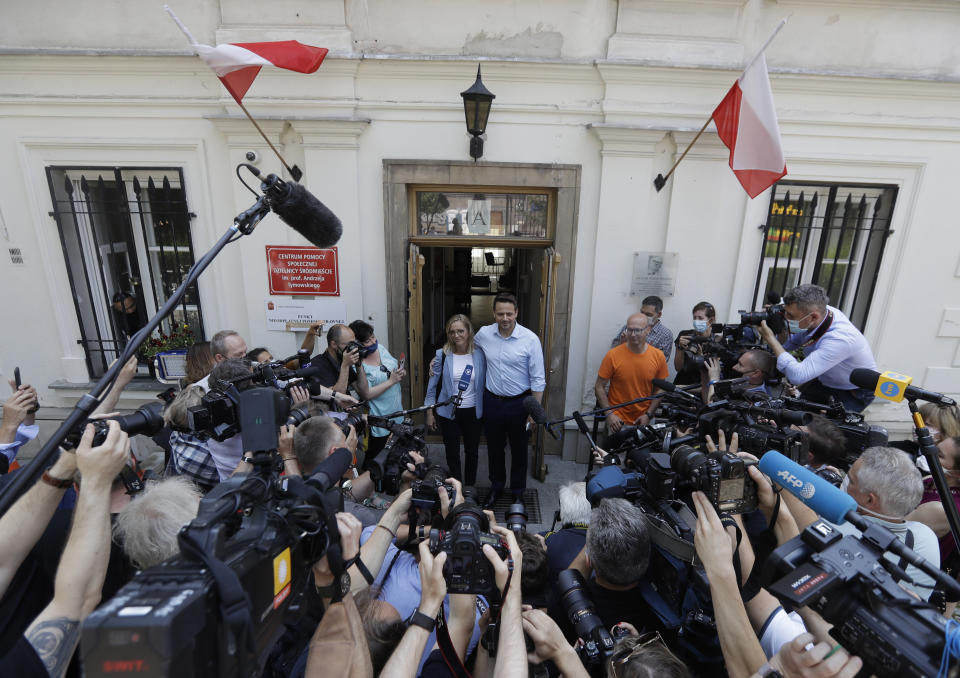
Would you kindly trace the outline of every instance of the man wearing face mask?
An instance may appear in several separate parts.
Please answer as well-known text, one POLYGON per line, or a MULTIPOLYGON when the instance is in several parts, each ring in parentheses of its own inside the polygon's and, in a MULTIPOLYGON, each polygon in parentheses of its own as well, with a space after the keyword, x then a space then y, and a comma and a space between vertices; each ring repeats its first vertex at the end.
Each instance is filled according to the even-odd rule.
POLYGON ((803 398, 826 404, 832 396, 849 411, 860 412, 874 399, 873 391, 854 386, 850 381, 850 373, 856 368, 877 369, 871 349, 864 336, 839 309, 828 305, 826 290, 818 285, 806 284, 794 288, 784 296, 785 316, 791 337, 782 345, 765 321, 761 323, 760 332, 777 359, 777 367, 791 383, 799 386, 803 398), (800 353, 800 360, 794 353, 800 353))

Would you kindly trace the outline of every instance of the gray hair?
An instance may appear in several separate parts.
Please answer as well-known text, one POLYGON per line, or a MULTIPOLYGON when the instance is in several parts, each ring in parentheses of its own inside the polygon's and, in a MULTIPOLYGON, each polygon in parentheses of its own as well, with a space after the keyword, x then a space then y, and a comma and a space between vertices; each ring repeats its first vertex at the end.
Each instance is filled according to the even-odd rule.
POLYGON ((869 448, 861 454, 857 478, 857 485, 862 493, 873 493, 878 497, 880 505, 879 509, 881 513, 900 518, 906 516, 918 506, 923 494, 923 485, 920 472, 908 455, 903 451, 890 447, 877 446, 869 448))
POLYGON ((343 433, 336 421, 332 417, 322 416, 313 416, 299 425, 294 434, 294 451, 303 473, 310 473, 318 465, 329 456, 330 448, 343 438, 343 433))
POLYGON ((558 491, 561 524, 589 524, 592 508, 586 497, 586 482, 574 482, 561 486, 558 491))
POLYGON ((163 418, 165 426, 178 430, 187 430, 189 425, 187 411, 190 408, 199 405, 203 395, 203 391, 202 387, 193 385, 183 389, 163 411, 163 418))
POLYGON ((210 341, 210 351, 212 356, 221 355, 225 357, 227 356, 226 338, 230 336, 237 336, 239 333, 234 330, 221 330, 214 335, 210 341))
POLYGON ((171 477, 158 482, 150 482, 142 493, 136 497, 117 515, 113 530, 114 536, 123 546, 123 550, 133 565, 139 569, 149 568, 179 553, 178 534, 181 528, 196 517, 201 497, 200 490, 185 477, 171 477))
POLYGON ((825 311, 829 300, 826 290, 821 286, 813 284, 805 284, 796 287, 791 290, 784 296, 783 301, 785 305, 795 304, 802 310, 806 312, 820 311, 821 313, 825 311))
POLYGON ((644 512, 623 498, 606 498, 592 512, 586 538, 586 551, 597 574, 613 585, 626 586, 636 584, 645 574, 648 568, 650 553, 650 539, 644 512))

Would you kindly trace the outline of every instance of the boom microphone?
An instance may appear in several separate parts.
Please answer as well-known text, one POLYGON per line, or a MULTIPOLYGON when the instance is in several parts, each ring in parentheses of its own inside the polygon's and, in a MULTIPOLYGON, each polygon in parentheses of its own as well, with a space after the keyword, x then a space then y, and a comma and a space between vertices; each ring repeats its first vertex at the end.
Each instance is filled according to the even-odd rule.
MULTIPOLYGON (((930 391, 914 386, 907 386, 904 390, 903 397, 911 400, 918 399, 947 406, 957 405, 954 400, 942 394, 930 391)), ((850 375, 850 382, 856 386, 874 391, 882 375, 878 372, 867 368, 855 368, 850 375)))
POLYGON ((320 248, 327 248, 337 244, 342 234, 342 223, 327 207, 300 184, 284 181, 274 174, 270 174, 261 182, 261 187, 272 210, 284 221, 312 244, 320 248))
POLYGON ((850 522, 859 527, 863 520, 856 512, 857 508, 856 501, 847 493, 835 487, 827 481, 778 452, 770 450, 762 455, 758 464, 759 469, 825 519, 835 524, 839 524, 848 521, 848 516, 853 513, 850 522))

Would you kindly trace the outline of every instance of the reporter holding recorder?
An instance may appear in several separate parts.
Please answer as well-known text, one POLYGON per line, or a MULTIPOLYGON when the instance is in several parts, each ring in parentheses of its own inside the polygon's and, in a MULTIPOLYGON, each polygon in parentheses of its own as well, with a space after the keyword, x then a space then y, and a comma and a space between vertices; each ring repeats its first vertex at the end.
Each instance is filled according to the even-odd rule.
POLYGON ((426 391, 424 406, 432 406, 425 418, 428 429, 435 430, 439 427, 444 441, 447 465, 451 476, 459 480, 465 487, 473 488, 476 483, 479 444, 482 431, 483 396, 479 386, 485 383, 485 360, 483 354, 474 344, 474 334, 471 322, 465 315, 455 314, 447 321, 445 329, 447 340, 443 347, 437 350, 426 391), (459 402, 437 406, 458 394, 462 376, 467 366, 472 366, 472 374, 459 402), (462 471, 460 460, 460 441, 462 437, 465 463, 462 471))

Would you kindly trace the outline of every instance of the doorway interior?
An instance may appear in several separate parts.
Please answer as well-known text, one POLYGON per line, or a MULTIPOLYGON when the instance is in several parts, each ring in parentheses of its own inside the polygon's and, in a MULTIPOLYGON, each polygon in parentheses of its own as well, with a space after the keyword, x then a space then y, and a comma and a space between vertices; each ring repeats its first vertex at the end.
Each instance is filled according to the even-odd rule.
POLYGON ((448 246, 420 247, 420 253, 424 258, 423 277, 422 332, 424 365, 428 364, 437 349, 445 343, 445 324, 452 315, 460 313, 469 317, 475 333, 482 326, 494 323, 493 300, 498 293, 510 293, 518 299, 518 322, 543 337, 540 283, 544 261, 542 250, 534 249, 448 246))

